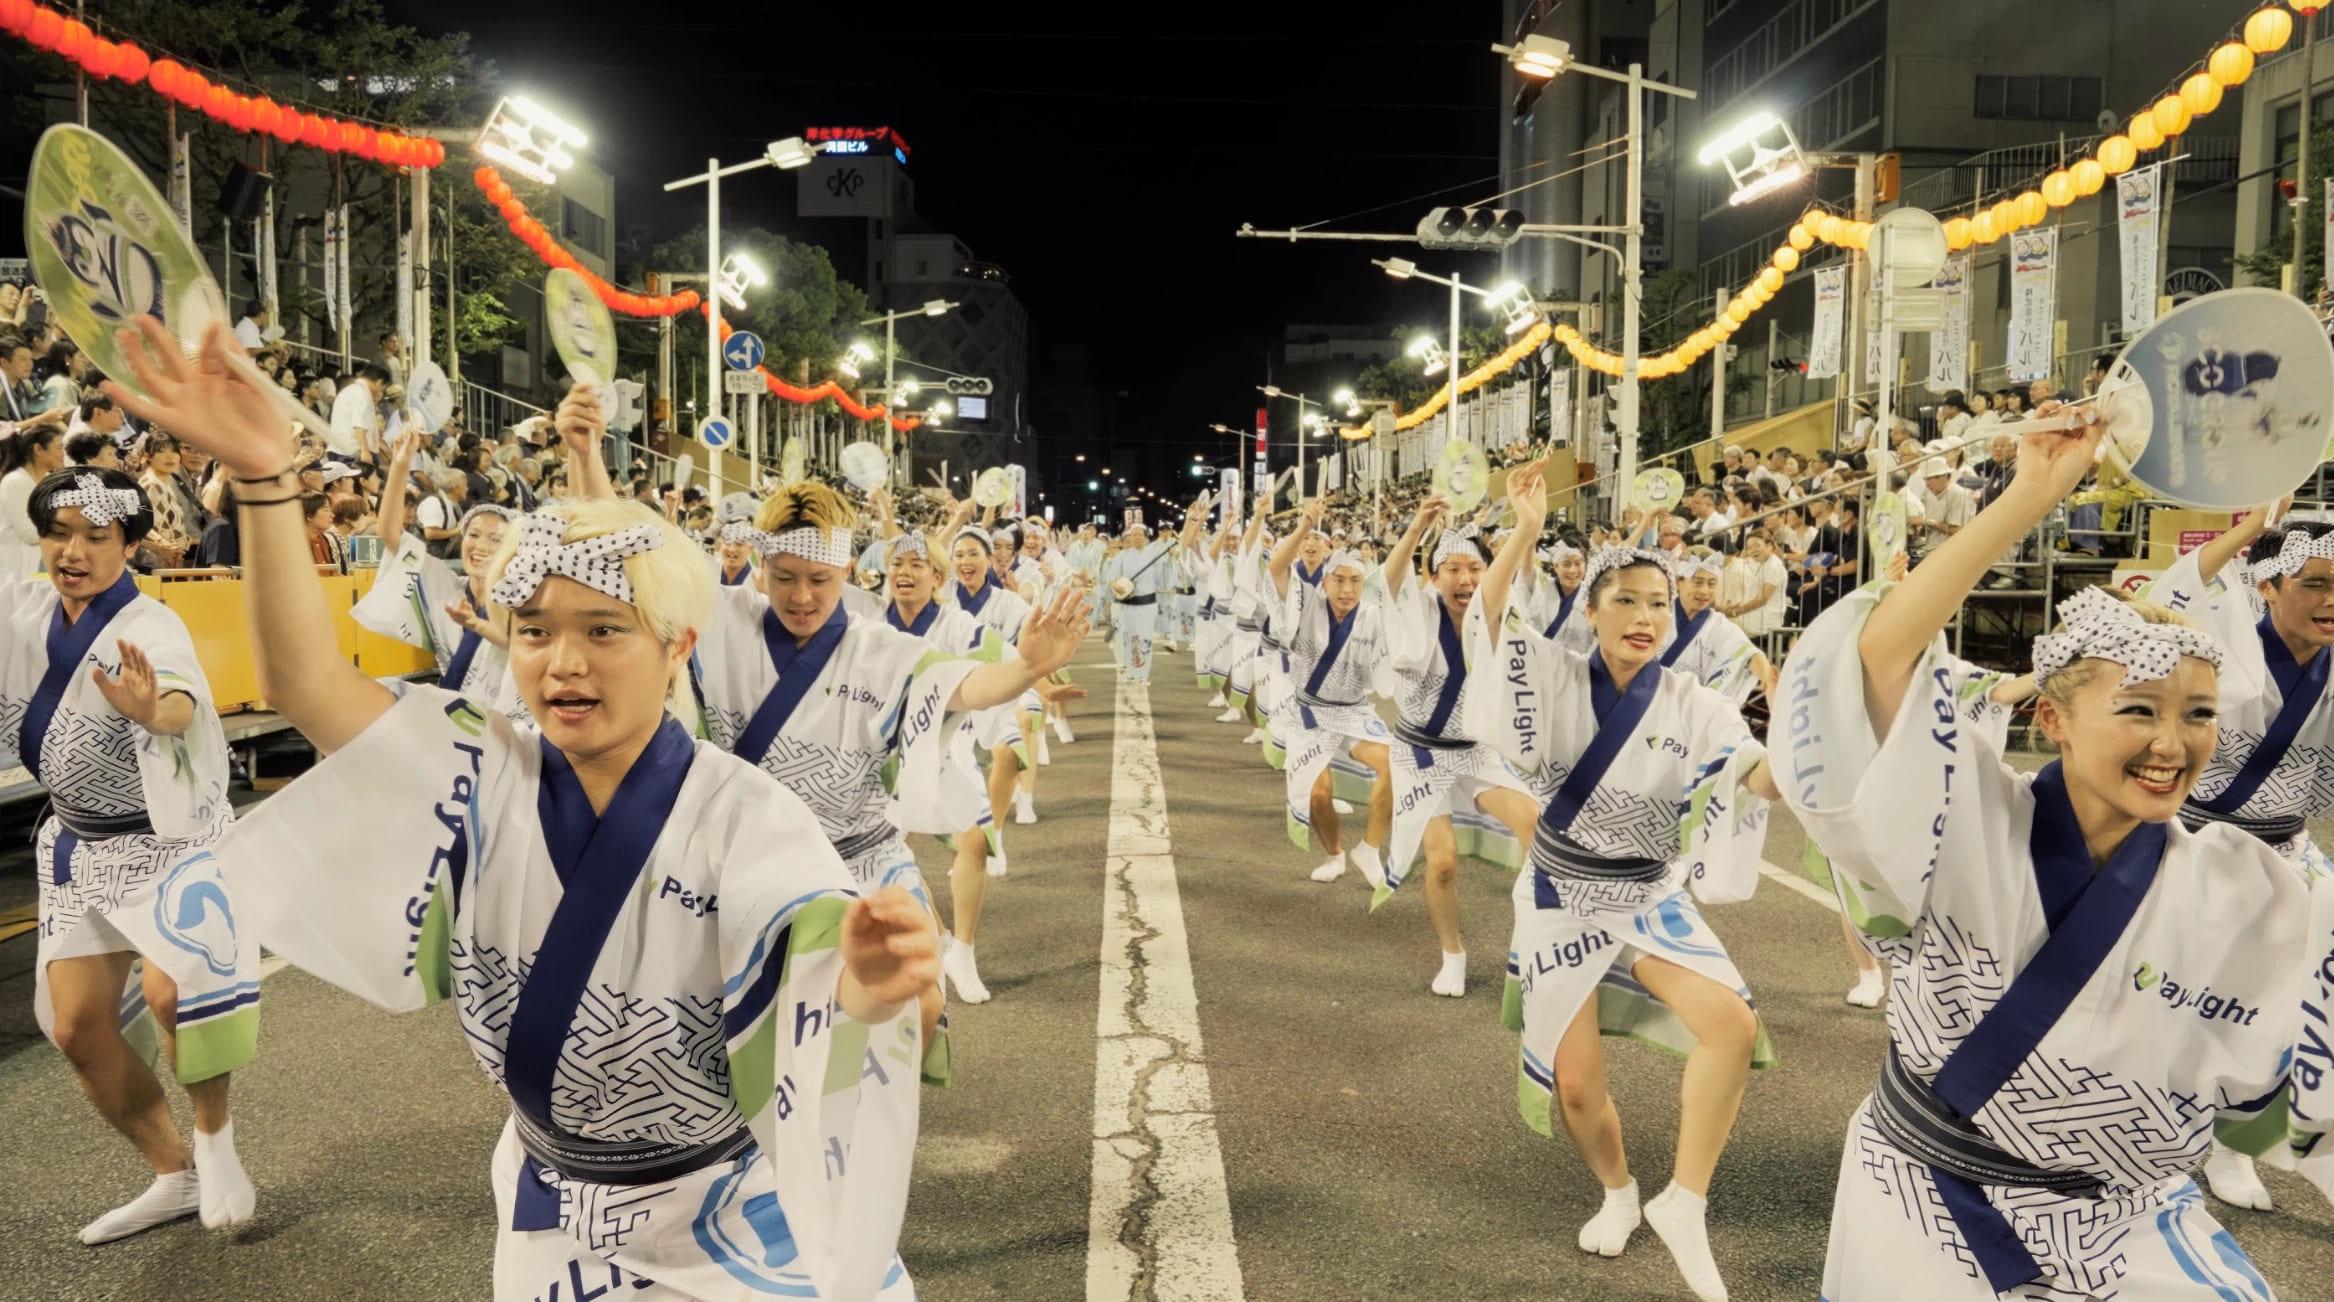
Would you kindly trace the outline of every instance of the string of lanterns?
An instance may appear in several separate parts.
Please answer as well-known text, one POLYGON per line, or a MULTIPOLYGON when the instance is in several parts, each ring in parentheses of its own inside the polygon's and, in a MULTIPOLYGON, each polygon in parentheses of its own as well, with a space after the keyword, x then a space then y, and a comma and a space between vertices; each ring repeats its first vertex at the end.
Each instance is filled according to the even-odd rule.
MULTIPOLYGON (((1518 365, 1563 327, 1553 327, 1543 319, 1522 334, 1507 349, 1458 379, 1457 388, 1462 395, 1471 392, 1518 365)), ((1394 427, 1396 432, 1404 432, 1422 425, 1442 410, 1450 400, 1449 386, 1439 386, 1428 399, 1410 411, 1397 417, 1394 427)), ((1373 432, 1368 425, 1339 427, 1339 435, 1348 441, 1369 438, 1373 432)))
POLYGON ((698 307, 702 299, 697 291, 688 288, 672 295, 652 295, 629 292, 597 275, 564 247, 552 233, 532 216, 496 168, 484 164, 473 171, 472 178, 488 202, 493 205, 516 238, 534 252, 546 266, 568 269, 583 279, 610 311, 637 318, 667 318, 698 307))
MULTIPOLYGON (((2236 32, 2170 91, 2133 115, 2120 133, 2101 138, 2090 155, 2045 175, 2037 185, 1971 216, 1957 216, 1942 222, 1949 252, 1997 243, 2019 230, 2043 224, 2054 210, 2098 193, 2109 178, 2133 169, 2141 154, 2157 150, 2221 105, 2225 92, 2243 84, 2253 73, 2257 58, 2283 49, 2293 35, 2293 16, 2284 5, 2272 3, 2253 11, 2236 32)), ((1865 250, 1875 224, 1839 216, 1816 206, 1791 227, 1765 267, 1713 319, 1667 351, 1638 360, 1639 379, 1661 379, 1682 373, 1737 331, 1775 296, 1817 241, 1841 250, 1865 250)), ((1553 334, 1578 364, 1611 377, 1622 374, 1622 356, 1590 342, 1569 324, 1559 324, 1553 334)), ((2311 16, 2323 5, 2311 0, 2295 0, 2294 7, 2311 16)))
POLYGON ((399 167, 424 168, 439 166, 445 159, 444 145, 437 140, 378 128, 366 123, 310 113, 264 96, 244 96, 175 60, 153 57, 134 42, 110 40, 95 33, 86 23, 29 0, 0 0, 0 30, 68 60, 94 79, 146 84, 153 92, 235 130, 399 167))
MULTIPOLYGON (((862 404, 832 378, 813 386, 797 386, 783 379, 763 365, 755 368, 767 390, 778 397, 803 406, 831 398, 847 413, 861 421, 886 420, 893 430, 905 432, 919 427, 923 422, 921 417, 892 417, 884 404, 862 404)), ((721 338, 726 342, 735 329, 724 319, 717 319, 721 338)))

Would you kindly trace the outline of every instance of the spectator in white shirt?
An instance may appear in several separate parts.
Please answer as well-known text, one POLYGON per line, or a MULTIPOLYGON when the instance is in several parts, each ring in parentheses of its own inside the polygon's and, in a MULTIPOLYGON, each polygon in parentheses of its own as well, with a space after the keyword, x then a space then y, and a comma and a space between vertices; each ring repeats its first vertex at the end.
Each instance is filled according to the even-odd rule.
POLYGON ((367 362, 359 371, 354 382, 341 389, 333 400, 329 433, 326 438, 327 452, 348 462, 377 459, 381 427, 378 405, 388 385, 388 373, 379 364, 367 362))
POLYGON ((1736 590, 1731 604, 1722 604, 1722 611, 1755 639, 1781 627, 1786 603, 1787 571, 1784 561, 1776 551, 1768 529, 1756 525, 1746 531, 1741 553, 1730 562, 1722 579, 1733 578, 1736 590))
POLYGON ((402 388, 409 372, 402 341, 395 333, 384 333, 379 340, 380 362, 389 375, 389 384, 402 388))
POLYGON ((242 316, 235 325, 234 332, 237 339, 247 352, 255 353, 261 350, 268 341, 267 332, 272 318, 263 300, 253 299, 246 302, 242 316))
POLYGON ((1944 396, 1939 408, 1938 415, 1940 437, 1949 443, 1962 437, 1974 417, 1968 407, 1967 399, 1961 391, 1955 389, 1944 396))
POLYGON ((63 434, 53 426, 43 426, 0 440, 0 467, 7 467, 0 475, 0 574, 40 572, 39 531, 33 524, 28 511, 29 496, 41 480, 63 468, 65 461, 63 434))
POLYGON ((1920 477, 1906 489, 1908 511, 1909 549, 1915 560, 1924 558, 1946 539, 1968 523, 1975 513, 1974 501, 1968 490, 1955 482, 1952 467, 1943 455, 1931 455, 1920 464, 1920 477))
POLYGON ((414 518, 425 544, 432 554, 444 559, 450 558, 458 546, 463 505, 467 498, 468 478, 462 471, 449 469, 437 472, 431 479, 436 491, 422 498, 414 518))
POLYGON ((1718 510, 1712 495, 1708 490, 1698 489, 1686 495, 1685 504, 1690 516, 1693 541, 1706 544, 1732 526, 1732 520, 1723 512, 1718 510))

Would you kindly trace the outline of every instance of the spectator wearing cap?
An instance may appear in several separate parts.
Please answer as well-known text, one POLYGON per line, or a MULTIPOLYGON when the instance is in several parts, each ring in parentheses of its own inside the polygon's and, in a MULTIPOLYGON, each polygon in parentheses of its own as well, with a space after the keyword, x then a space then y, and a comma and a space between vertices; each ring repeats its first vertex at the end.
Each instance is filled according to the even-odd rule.
POLYGON ((1949 458, 1934 445, 1919 464, 1917 479, 1906 489, 1910 551, 1916 563, 1934 551, 1942 542, 1963 528, 1975 514, 1976 506, 1970 491, 1956 482, 1949 458))

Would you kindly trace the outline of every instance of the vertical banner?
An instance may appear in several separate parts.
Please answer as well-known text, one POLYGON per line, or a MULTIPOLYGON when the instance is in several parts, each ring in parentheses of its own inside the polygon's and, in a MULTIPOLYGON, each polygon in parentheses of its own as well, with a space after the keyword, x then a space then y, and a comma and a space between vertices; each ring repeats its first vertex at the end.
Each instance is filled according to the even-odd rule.
POLYGON ((341 247, 343 236, 341 224, 343 213, 338 209, 327 209, 324 215, 323 248, 323 290, 327 319, 336 334, 341 328, 340 305, 341 247))
POLYGON ((2120 238, 2122 329, 2127 337, 2138 334, 2155 321, 2160 282, 2159 235, 2160 166, 2125 172, 2116 178, 2120 238))
POLYGON ((1970 315, 1968 284, 1971 256, 1965 254, 1947 259, 1932 283, 1944 296, 1942 325, 1930 338, 1929 366, 1926 387, 1940 393, 1967 389, 1969 382, 1968 368, 1970 315))
POLYGON ((171 204, 183 232, 192 238, 191 135, 176 131, 176 107, 172 105, 165 120, 171 126, 169 193, 171 204))
POLYGON ((1837 378, 1841 370, 1846 266, 1819 269, 1814 273, 1815 304, 1807 371, 1808 379, 1837 378))
POLYGON ((1254 481, 1256 492, 1266 492, 1271 486, 1268 458, 1268 409, 1260 405, 1255 414, 1254 481))
POLYGON ((1009 505, 1011 515, 1017 518, 1028 515, 1026 488, 1026 468, 1018 463, 1010 467, 1010 480, 1012 491, 1009 505))
POLYGON ((396 269, 396 313, 394 329, 399 340, 409 345, 414 336, 414 300, 413 289, 415 272, 412 243, 404 238, 396 241, 397 254, 396 269))
POLYGON ((353 316, 353 282, 351 276, 351 246, 353 242, 353 232, 350 227, 347 206, 343 204, 338 208, 339 222, 338 265, 339 319, 344 367, 349 359, 355 327, 353 316))
MULTIPOLYGON (((1876 310, 1867 313, 1867 334, 1865 338, 1865 380, 1867 384, 1877 387, 1885 370, 1891 389, 1895 387, 1896 376, 1895 359, 1887 355, 1885 348, 1886 332, 1880 328, 1876 310)), ((1892 409, 1897 400, 1892 399, 1892 409)))
POLYGON ((2053 356, 2055 299, 2055 251, 2057 231, 2052 228, 2038 227, 2014 233, 2011 242, 2011 317, 2006 362, 2009 379, 2022 382, 2044 378, 2050 374, 2053 356))
POLYGON ((1550 380, 1550 442, 1572 442, 1573 368, 1568 367, 1552 368, 1550 380))
POLYGON ((1219 528, 1238 528, 1241 523, 1242 501, 1240 483, 1240 472, 1237 466, 1223 468, 1220 473, 1219 498, 1217 505, 1217 524, 1219 528))
POLYGON ((2334 178, 2328 178, 2324 184, 2324 238, 2322 242, 2324 254, 2323 280, 2330 287, 2334 287, 2334 178))

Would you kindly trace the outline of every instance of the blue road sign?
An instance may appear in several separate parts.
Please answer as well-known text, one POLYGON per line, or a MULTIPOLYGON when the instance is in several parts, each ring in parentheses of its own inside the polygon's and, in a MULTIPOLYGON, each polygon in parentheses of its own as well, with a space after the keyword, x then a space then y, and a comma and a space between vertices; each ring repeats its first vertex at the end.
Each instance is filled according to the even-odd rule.
POLYGON ((720 450, 730 444, 734 437, 734 429, 728 420, 720 417, 710 417, 700 422, 696 430, 696 438, 709 449, 720 450))
POLYGON ((765 345, 758 335, 747 331, 736 331, 729 336, 723 345, 722 354, 727 365, 733 370, 750 371, 761 365, 765 356, 765 345))

